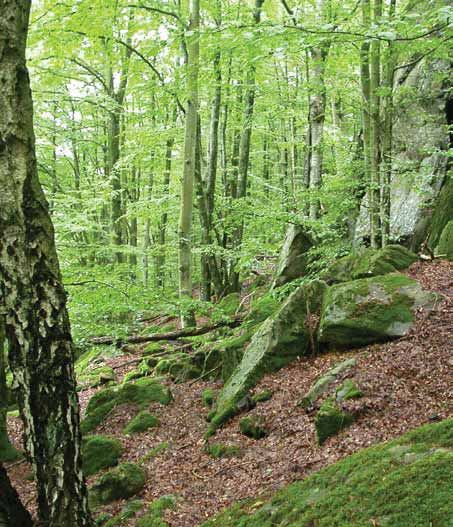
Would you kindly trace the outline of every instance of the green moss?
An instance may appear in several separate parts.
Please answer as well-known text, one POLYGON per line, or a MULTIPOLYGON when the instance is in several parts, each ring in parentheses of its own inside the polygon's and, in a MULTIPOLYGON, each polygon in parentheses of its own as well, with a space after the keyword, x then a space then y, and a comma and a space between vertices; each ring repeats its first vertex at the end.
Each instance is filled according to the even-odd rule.
POLYGON ((340 283, 375 276, 384 275, 407 268, 419 258, 416 255, 401 245, 393 244, 379 250, 367 248, 362 248, 354 253, 339 259, 330 266, 322 277, 329 283, 340 283))
MULTIPOLYGON (((112 514, 104 512, 100 514, 95 518, 95 525, 101 527, 107 527, 107 523, 107 522, 113 518, 112 514)), ((110 526, 112 525, 108 526, 108 527, 112 527, 110 526)))
POLYGON ((336 401, 342 401, 347 400, 355 398, 359 398, 363 396, 363 393, 357 385, 352 379, 348 379, 340 386, 339 386, 336 392, 336 401))
POLYGON ((165 341, 160 341, 156 342, 153 342, 147 345, 144 350, 143 352, 143 356, 150 356, 163 352, 165 348, 164 347, 163 345, 165 341))
POLYGON ((212 319, 215 321, 220 320, 226 318, 230 318, 234 316, 240 305, 240 297, 239 293, 231 293, 226 296, 219 302, 215 306, 212 315, 212 319))
POLYGON ((254 403, 258 403, 265 402, 271 399, 273 395, 270 389, 265 389, 262 391, 257 393, 252 396, 252 399, 254 403))
POLYGON ((447 224, 443 230, 438 243, 436 250, 436 254, 440 256, 444 257, 450 261, 453 261, 453 220, 450 220, 447 224))
POLYGON ((229 457, 233 457, 239 454, 241 450, 237 446, 229 445, 221 443, 212 443, 205 446, 205 452, 212 457, 216 458, 229 457))
POLYGON ((348 412, 345 412, 338 408, 333 399, 327 399, 320 408, 315 418, 315 427, 319 444, 321 445, 330 437, 334 435, 354 422, 355 419, 353 415, 348 412))
POLYGON ((247 395, 248 391, 253 388, 266 373, 276 371, 309 352, 315 337, 316 327, 311 327, 308 321, 308 316, 317 314, 320 309, 324 293, 327 288, 326 283, 315 280, 300 287, 290 295, 280 309, 263 323, 253 337, 245 352, 242 360, 221 391, 217 401, 216 414, 212 420, 207 433, 208 437, 222 424, 236 413, 238 402, 247 395))
POLYGON ((143 500, 134 500, 126 504, 122 511, 113 517, 110 517, 102 527, 118 527, 126 524, 127 521, 134 518, 143 508, 144 504, 143 500))
POLYGON ((303 408, 308 409, 312 408, 314 404, 322 394, 326 392, 339 376, 357 364, 355 359, 351 358, 337 364, 326 373, 317 378, 314 384, 310 387, 309 391, 305 393, 298 404, 303 408))
POLYGON ((106 418, 115 407, 115 400, 111 401, 96 407, 89 412, 87 408, 85 417, 81 423, 81 430, 84 435, 96 429, 106 418))
POLYGON ((204 523, 202 527, 363 527, 378 525, 382 527, 446 527, 451 525, 451 489, 453 485, 453 452, 446 449, 441 440, 453 432, 453 419, 442 423, 425 426, 394 441, 363 450, 315 473, 301 481, 285 487, 271 499, 265 498, 245 501, 234 505, 212 519, 204 523), (398 460, 391 452, 397 445, 409 445, 407 453, 424 451, 425 455, 398 460), (428 443, 423 442, 425 438, 429 439, 428 443))
POLYGON ((358 280, 331 286, 325 295, 319 331, 319 338, 320 342, 336 346, 360 346, 370 343, 388 340, 392 338, 404 336, 412 326, 415 318, 415 310, 420 307, 430 309, 435 302, 436 297, 435 293, 423 292, 419 283, 399 273, 358 280))
POLYGON ((100 470, 106 468, 116 465, 123 452, 123 448, 120 441, 110 437, 99 435, 94 435, 83 438, 82 448, 83 470, 86 477, 90 476, 96 473, 100 470))
POLYGON ((445 181, 437 199, 429 230, 428 246, 434 251, 438 244, 447 223, 453 219, 453 177, 450 175, 445 181))
POLYGON ((167 524, 162 520, 162 516, 165 511, 169 509, 173 510, 176 505, 176 498, 171 495, 166 495, 161 497, 157 500, 152 503, 149 507, 149 512, 137 520, 136 527, 167 527, 167 524))
POLYGON ((266 437, 267 433, 266 428, 262 419, 257 417, 245 417, 240 420, 239 424, 240 432, 248 437, 258 440, 266 437))
POLYGON ((12 445, 9 440, 5 431, 5 433, 0 434, 0 462, 9 462, 17 460, 21 458, 23 454, 12 445))
POLYGON ((115 388, 110 388, 97 392, 90 400, 87 407, 86 415, 81 424, 81 429, 84 434, 93 430, 104 421, 108 414, 117 406, 121 404, 135 404, 141 407, 145 407, 152 402, 158 402, 164 405, 169 404, 172 399, 172 395, 169 389, 159 383, 157 379, 153 378, 143 378, 131 383, 127 383, 115 388))
POLYGON ((127 425, 122 432, 125 434, 133 434, 142 432, 148 430, 149 428, 156 427, 160 424, 158 418, 146 411, 140 411, 127 425))
POLYGON ((203 404, 205 407, 209 407, 213 405, 215 401, 216 393, 214 389, 207 387, 209 388, 204 389, 202 393, 202 400, 203 404))
POLYGON ((280 302, 276 295, 271 294, 267 294, 259 297, 254 300, 252 300, 249 313, 247 315, 244 320, 245 324, 253 326, 257 325, 276 313, 280 306, 280 302))
POLYGON ((173 380, 177 382, 184 382, 188 380, 198 378, 202 373, 201 369, 195 364, 191 355, 181 352, 177 352, 165 356, 165 357, 158 361, 155 367, 154 372, 159 375, 168 375, 173 380))
POLYGON ((124 463, 104 474, 95 484, 91 489, 90 499, 94 505, 109 503, 116 500, 129 498, 141 491, 145 484, 145 473, 139 466, 132 463, 124 463))

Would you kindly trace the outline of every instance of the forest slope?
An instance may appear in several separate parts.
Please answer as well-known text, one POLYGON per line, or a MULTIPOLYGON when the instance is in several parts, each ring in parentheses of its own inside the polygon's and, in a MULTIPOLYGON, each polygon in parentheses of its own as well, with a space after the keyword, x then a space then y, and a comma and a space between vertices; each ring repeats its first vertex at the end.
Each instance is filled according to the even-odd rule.
MULTIPOLYGON (((176 495, 176 508, 164 512, 164 520, 172 527, 194 527, 224 508, 239 500, 273 492, 361 449, 396 437, 423 424, 444 419, 449 416, 448 398, 451 394, 449 382, 451 367, 451 328, 453 324, 453 264, 446 261, 413 264, 407 273, 419 280, 424 288, 440 293, 444 299, 429 316, 420 316, 414 329, 408 337, 391 342, 339 353, 328 353, 298 361, 276 373, 265 376, 256 388, 255 394, 267 388, 274 394, 271 399, 256 406, 248 415, 262 416, 269 431, 267 437, 258 441, 246 437, 239 432, 238 422, 242 416, 237 416, 217 432, 211 443, 225 443, 239 448, 235 456, 216 459, 205 453, 206 416, 209 410, 202 405, 201 394, 206 387, 219 388, 221 383, 198 381, 194 383, 174 384, 166 380, 175 399, 168 407, 152 403, 149 410, 160 420, 160 426, 137 435, 125 436, 122 431, 132 415, 132 408, 120 405, 95 432, 117 437, 125 448, 121 461, 141 461, 147 473, 147 483, 139 497, 149 503, 166 494, 176 495), (357 421, 321 446, 316 441, 312 416, 296 404, 316 378, 337 363, 349 357, 356 357, 354 377, 365 396, 358 402, 351 402, 361 414, 357 421)), ((33 484, 25 479, 31 468, 23 463, 11 467, 9 472, 24 501, 34 510, 33 484)), ((9 417, 10 434, 18 447, 21 431, 20 420, 9 417)), ((126 503, 120 501, 105 507, 101 510, 117 514, 126 503)), ((126 356, 108 360, 115 368, 131 360, 126 356)), ((83 408, 92 394, 92 389, 80 393, 83 408)), ((121 375, 134 367, 126 365, 116 369, 121 375)), ((136 518, 120 524, 131 527, 135 525, 136 518)), ((90 485, 95 480, 95 476, 89 479, 90 485)))

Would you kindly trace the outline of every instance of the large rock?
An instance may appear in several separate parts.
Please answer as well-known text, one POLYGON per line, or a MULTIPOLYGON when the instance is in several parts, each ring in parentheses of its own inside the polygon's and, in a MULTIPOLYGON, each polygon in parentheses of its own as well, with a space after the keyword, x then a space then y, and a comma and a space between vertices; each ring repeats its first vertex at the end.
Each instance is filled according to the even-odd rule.
MULTIPOLYGON (((400 70, 395 81, 395 94, 396 120, 393 131, 394 146, 393 144, 394 158, 391 191, 391 207, 390 222, 391 238, 402 242, 413 250, 417 249, 426 238, 433 210, 432 203, 436 201, 447 175, 449 139, 446 107, 449 102, 448 88, 450 83, 451 67, 449 60, 427 58, 409 67, 400 70)), ((369 237, 369 223, 367 203, 365 198, 357 221, 355 237, 357 241, 369 237)))
POLYGON ((316 317, 312 316, 319 312, 327 285, 321 281, 314 281, 300 287, 291 294, 276 314, 266 320, 255 334, 245 352, 242 360, 220 393, 217 402, 215 415, 212 419, 208 435, 214 432, 216 428, 237 412, 237 405, 266 373, 275 371, 287 365, 298 357, 307 354, 315 343, 315 335, 316 329, 313 325, 316 317))
POLYGON ((436 250, 436 254, 449 260, 453 262, 453 220, 448 222, 444 228, 442 233, 438 244, 436 250))
POLYGON ((405 336, 414 325, 415 317, 415 311, 420 308, 431 309, 436 301, 437 295, 430 292, 424 292, 418 282, 398 273, 353 281, 331 286, 325 295, 319 331, 319 341, 334 347, 354 347, 405 336))
POLYGON ((146 478, 144 470, 134 463, 124 463, 104 474, 90 489, 90 501, 92 505, 106 504, 117 500, 130 498, 142 490, 145 484, 146 478))
POLYGON ((287 230, 285 240, 280 254, 276 269, 272 286, 273 288, 281 286, 297 278, 301 277, 306 273, 307 257, 307 253, 314 244, 312 237, 304 226, 292 224, 290 224, 287 230))
POLYGON ((387 274, 407 268, 419 258, 416 255, 401 245, 393 244, 379 250, 367 248, 362 248, 354 253, 339 259, 330 266, 324 274, 323 279, 329 284, 349 281, 358 279, 387 274))

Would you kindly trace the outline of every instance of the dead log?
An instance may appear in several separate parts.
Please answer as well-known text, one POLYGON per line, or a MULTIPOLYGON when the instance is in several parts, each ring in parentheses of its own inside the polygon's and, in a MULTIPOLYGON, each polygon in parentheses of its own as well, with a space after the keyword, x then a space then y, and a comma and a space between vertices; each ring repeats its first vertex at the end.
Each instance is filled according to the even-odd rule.
POLYGON ((98 345, 109 345, 114 344, 118 347, 120 347, 124 344, 138 344, 166 340, 176 340, 187 337, 199 336, 223 327, 228 327, 232 328, 237 327, 241 324, 242 318, 236 317, 229 321, 222 321, 212 325, 203 326, 196 328, 186 328, 172 332, 162 333, 157 333, 149 335, 137 335, 124 338, 118 338, 110 336, 100 337, 95 337, 89 340, 91 344, 98 345))

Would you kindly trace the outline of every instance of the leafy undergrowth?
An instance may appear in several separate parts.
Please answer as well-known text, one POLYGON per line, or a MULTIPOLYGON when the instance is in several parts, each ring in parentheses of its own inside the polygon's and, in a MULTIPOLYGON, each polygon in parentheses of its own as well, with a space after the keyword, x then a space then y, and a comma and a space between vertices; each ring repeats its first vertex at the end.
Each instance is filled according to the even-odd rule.
POLYGON ((453 419, 436 424, 426 425, 396 440, 361 451, 306 478, 283 489, 271 500, 248 500, 244 503, 235 505, 202 526, 206 527, 310 527, 359 526, 423 527, 427 526, 442 527, 453 525, 453 511, 451 507, 451 490, 453 486, 453 419))
MULTIPOLYGON (((225 508, 241 500, 250 500, 247 511, 260 511, 256 496, 273 494, 285 485, 294 483, 360 450, 394 438, 427 423, 433 423, 449 417, 448 400, 451 363, 451 328, 453 324, 453 264, 443 261, 432 263, 416 263, 408 273, 419 280, 424 288, 440 292, 446 298, 427 318, 421 314, 413 332, 405 338, 392 342, 339 353, 327 353, 301 360, 278 372, 265 376, 256 388, 255 393, 268 389, 273 396, 247 413, 233 419, 206 444, 204 436, 207 426, 206 417, 211 409, 203 404, 202 395, 206 387, 216 392, 221 382, 197 381, 193 383, 176 384, 166 381, 175 399, 166 407, 153 402, 145 409, 161 423, 138 434, 125 435, 123 430, 139 409, 131 404, 117 406, 93 433, 112 436, 121 442, 125 452, 118 461, 138 463, 146 472, 146 483, 142 491, 132 500, 141 498, 146 506, 166 495, 176 496, 175 507, 162 512, 162 521, 170 527, 195 527, 225 508), (297 404, 319 375, 326 373, 334 364, 351 357, 356 357, 354 379, 365 396, 350 404, 360 405, 360 415, 353 424, 320 446, 316 439, 313 414, 308 413, 297 404), (256 440, 240 434, 239 423, 244 416, 263 418, 267 432, 266 437, 256 440), (214 457, 209 454, 208 444, 221 444, 237 448, 237 455, 214 457)), ((31 468, 25 463, 10 467, 9 473, 23 500, 35 512, 34 483, 27 478, 31 468)), ((128 364, 133 356, 106 358, 107 365, 114 367, 118 380, 137 366, 128 364)), ((16 446, 21 445, 21 425, 17 418, 9 417, 10 435, 16 446)), ((428 459, 418 459, 414 463, 395 465, 410 480, 412 467, 423 469, 428 459)), ((96 514, 106 513, 117 514, 124 509, 126 502, 120 501, 98 508, 96 514)), ((122 527, 135 527, 139 519, 147 511, 145 506, 134 518, 123 521, 122 527)), ((79 393, 83 410, 95 390, 89 389, 79 393)), ((388 481, 395 479, 394 492, 401 491, 404 486, 396 472, 388 481)), ((383 527, 383 513, 372 518, 376 525, 383 527)), ((101 471, 87 480, 91 486, 105 471, 101 471)), ((336 469, 329 467, 327 473, 334 478, 336 469)), ((361 525, 352 521, 337 525, 361 525)), ((362 525, 373 525, 370 520, 362 525)), ((244 505, 237 505, 239 512, 244 505)))

